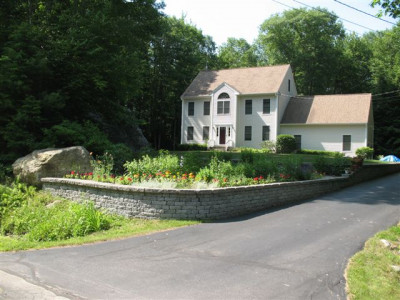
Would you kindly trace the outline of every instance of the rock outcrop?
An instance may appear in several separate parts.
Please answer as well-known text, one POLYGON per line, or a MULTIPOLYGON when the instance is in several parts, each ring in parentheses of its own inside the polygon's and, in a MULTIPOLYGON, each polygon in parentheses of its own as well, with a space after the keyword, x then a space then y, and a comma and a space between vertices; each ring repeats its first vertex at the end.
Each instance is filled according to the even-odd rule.
POLYGON ((58 149, 49 148, 47 149, 37 150, 27 155, 16 160, 12 166, 14 175, 19 177, 21 181, 31 185, 41 187, 41 178, 48 177, 62 177, 67 174, 72 170, 79 172, 91 172, 92 168, 90 164, 90 154, 84 147, 78 146, 58 149))

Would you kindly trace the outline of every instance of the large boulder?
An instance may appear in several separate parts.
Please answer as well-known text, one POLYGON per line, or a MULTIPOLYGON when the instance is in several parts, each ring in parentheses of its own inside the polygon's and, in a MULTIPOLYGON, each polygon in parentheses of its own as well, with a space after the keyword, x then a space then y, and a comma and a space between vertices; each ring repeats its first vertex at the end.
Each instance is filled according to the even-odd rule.
POLYGON ((37 150, 15 161, 12 166, 14 175, 19 176, 20 180, 26 183, 40 187, 41 185, 41 178, 48 177, 62 177, 74 170, 80 172, 93 172, 90 163, 91 158, 89 152, 84 147, 78 146, 58 149, 49 148, 47 149, 37 150))

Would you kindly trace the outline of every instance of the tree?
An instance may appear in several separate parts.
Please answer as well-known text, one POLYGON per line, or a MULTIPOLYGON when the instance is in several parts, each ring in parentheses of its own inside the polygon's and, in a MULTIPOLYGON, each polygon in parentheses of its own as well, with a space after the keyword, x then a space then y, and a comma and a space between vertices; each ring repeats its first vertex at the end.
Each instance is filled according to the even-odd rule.
POLYGON ((0 159, 7 162, 38 148, 65 145, 65 140, 69 140, 71 144, 82 142, 78 139, 69 139, 80 125, 82 129, 95 127, 103 133, 99 139, 108 139, 114 142, 123 141, 133 147, 135 141, 133 133, 137 123, 133 110, 132 98, 142 94, 145 86, 144 78, 148 46, 154 35, 160 31, 160 5, 153 0, 128 1, 118 0, 59 1, 45 0, 16 1, 6 0, 0 6, 0 104, 0 159), (54 132, 60 132, 61 127, 63 131, 63 135, 53 135, 54 132))
POLYGON ((286 11, 281 14, 277 14, 266 20, 260 27, 260 31, 257 43, 258 50, 265 53, 262 56, 266 58, 269 64, 283 64, 287 63, 291 64, 295 77, 299 93, 308 94, 322 94, 334 92, 336 74, 338 74, 338 60, 341 56, 340 45, 345 35, 343 25, 338 22, 337 16, 323 9, 312 10, 302 9, 294 9, 286 11))
POLYGON ((370 92, 372 87, 370 65, 370 61, 373 55, 371 44, 367 37, 360 37, 354 33, 349 33, 338 45, 341 55, 337 57, 337 65, 338 71, 335 76, 335 80, 333 88, 333 93, 351 93, 370 92))
POLYGON ((222 45, 219 50, 218 57, 220 65, 220 68, 227 68, 250 67, 257 66, 258 59, 255 53, 255 49, 244 39, 228 38, 227 42, 222 45))
POLYGON ((203 35, 201 31, 194 26, 186 23, 183 18, 178 19, 174 17, 164 17, 162 21, 162 31, 160 35, 155 37, 148 50, 148 61, 145 91, 141 97, 136 97, 134 105, 138 114, 143 121, 144 133, 153 146, 157 148, 173 148, 180 142, 181 112, 181 102, 180 97, 199 71, 208 68, 213 68, 216 64, 215 45, 211 38, 203 35))
POLYGON ((400 17, 400 0, 373 0, 371 4, 372 7, 375 7, 377 5, 381 6, 383 9, 383 11, 380 11, 379 16, 382 16, 383 12, 386 15, 388 15, 394 18, 396 18, 400 17))
POLYGON ((400 93, 398 92, 400 84, 400 27, 397 26, 392 29, 387 31, 370 34, 369 39, 372 44, 373 56, 370 61, 371 69, 371 74, 373 86, 373 93, 377 95, 373 97, 375 125, 375 142, 377 154, 395 154, 400 155, 400 93))

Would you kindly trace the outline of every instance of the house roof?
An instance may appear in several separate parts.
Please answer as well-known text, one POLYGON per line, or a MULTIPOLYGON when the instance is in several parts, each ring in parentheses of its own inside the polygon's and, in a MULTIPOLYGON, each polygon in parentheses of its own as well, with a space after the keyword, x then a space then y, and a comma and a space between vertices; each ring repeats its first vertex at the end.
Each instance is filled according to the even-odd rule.
POLYGON ((190 97, 207 96, 211 95, 214 90, 224 83, 226 83, 237 91, 242 94, 249 94, 274 93, 278 92, 280 86, 290 66, 291 65, 276 65, 278 66, 255 67, 249 68, 227 69, 215 71, 201 71, 185 91, 181 97, 190 97))
POLYGON ((288 104, 282 119, 281 124, 352 124, 368 123, 371 107, 372 94, 350 94, 346 95, 319 95, 307 97, 299 97, 291 98, 288 104))

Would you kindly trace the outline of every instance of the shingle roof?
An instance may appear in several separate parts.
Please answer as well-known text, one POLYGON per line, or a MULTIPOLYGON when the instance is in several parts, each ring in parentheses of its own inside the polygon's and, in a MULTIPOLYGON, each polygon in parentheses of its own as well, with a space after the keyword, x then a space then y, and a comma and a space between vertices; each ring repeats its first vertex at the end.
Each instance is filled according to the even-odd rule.
POLYGON ((212 92, 219 86, 224 83, 226 83, 242 94, 277 93, 280 86, 290 66, 291 65, 277 65, 279 66, 256 67, 250 68, 228 69, 213 71, 201 71, 185 91, 181 97, 191 97, 211 95, 212 92))
POLYGON ((291 98, 288 104, 281 122, 281 124, 335 124, 368 123, 371 107, 372 94, 350 94, 346 95, 319 95, 303 98, 299 97, 291 98))

